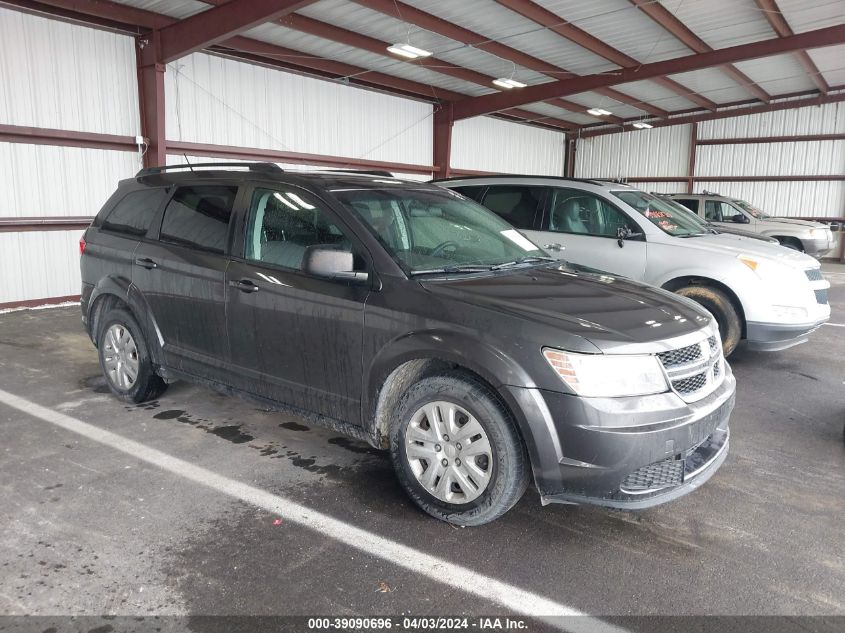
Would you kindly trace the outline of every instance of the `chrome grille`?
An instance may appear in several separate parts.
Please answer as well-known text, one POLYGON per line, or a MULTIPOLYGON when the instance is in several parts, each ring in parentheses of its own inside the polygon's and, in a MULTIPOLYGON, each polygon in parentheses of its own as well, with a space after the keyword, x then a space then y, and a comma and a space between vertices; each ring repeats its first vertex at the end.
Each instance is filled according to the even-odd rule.
POLYGON ((828 304, 828 291, 825 287, 825 289, 818 289, 814 290, 815 296, 818 304, 828 304))
POLYGON ((806 276, 809 281, 822 281, 823 277, 820 268, 814 268, 810 269, 806 269, 805 272, 806 276))
POLYGON ((688 402, 699 400, 715 390, 724 378, 724 371, 721 342, 717 336, 711 335, 694 344, 673 350, 658 353, 657 357, 661 362, 673 389, 681 398, 688 402))
POLYGON ((683 482, 684 470, 684 460, 678 459, 672 459, 650 464, 631 473, 626 477, 621 486, 623 492, 630 492, 652 490, 679 485, 683 482))

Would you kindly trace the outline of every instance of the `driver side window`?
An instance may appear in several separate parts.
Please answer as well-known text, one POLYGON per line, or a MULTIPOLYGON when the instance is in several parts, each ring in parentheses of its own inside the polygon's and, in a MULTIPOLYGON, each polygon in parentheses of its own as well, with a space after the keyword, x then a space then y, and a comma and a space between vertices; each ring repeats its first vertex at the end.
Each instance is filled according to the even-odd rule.
POLYGON ((716 200, 708 200, 705 204, 705 216, 708 221, 717 222, 735 222, 736 216, 742 216, 741 212, 731 205, 725 202, 716 200))
POLYGON ((301 271, 306 247, 321 246, 351 251, 351 242, 318 206, 319 202, 299 191, 292 188, 275 190, 267 189, 256 189, 253 193, 246 236, 245 255, 247 259, 301 271))
POLYGON ((617 238, 619 228, 632 228, 632 224, 624 214, 612 205, 599 197, 587 192, 573 189, 553 189, 549 208, 548 231, 581 235, 617 238))

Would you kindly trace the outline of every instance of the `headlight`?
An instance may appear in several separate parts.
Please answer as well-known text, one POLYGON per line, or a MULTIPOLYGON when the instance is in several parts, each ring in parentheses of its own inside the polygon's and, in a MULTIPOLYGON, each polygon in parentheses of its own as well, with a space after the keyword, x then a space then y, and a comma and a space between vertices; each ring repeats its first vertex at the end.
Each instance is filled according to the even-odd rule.
POLYGON ((814 228, 810 230, 810 236, 813 238, 823 238, 827 236, 829 229, 825 228, 814 228))
POLYGON ((587 397, 615 397, 654 394, 668 391, 668 385, 657 357, 649 355, 622 355, 578 354, 545 347, 542 354, 560 377, 576 394, 587 397))

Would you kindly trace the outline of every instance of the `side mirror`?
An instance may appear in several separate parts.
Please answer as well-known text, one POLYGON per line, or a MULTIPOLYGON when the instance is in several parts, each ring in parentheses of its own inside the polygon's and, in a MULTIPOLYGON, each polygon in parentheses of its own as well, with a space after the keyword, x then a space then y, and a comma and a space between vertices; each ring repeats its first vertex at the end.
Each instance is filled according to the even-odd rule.
POLYGON ((642 237, 644 233, 636 233, 632 231, 629 227, 622 226, 617 229, 617 243, 620 248, 624 247, 624 241, 633 238, 642 237))
POLYGON ((315 276, 338 280, 345 280, 360 283, 367 282, 369 273, 354 271, 354 257, 352 252, 320 245, 306 247, 303 257, 303 270, 307 273, 315 276))
POLYGON ((733 216, 733 222, 736 223, 745 224, 750 223, 750 221, 745 215, 741 214, 738 214, 733 216))

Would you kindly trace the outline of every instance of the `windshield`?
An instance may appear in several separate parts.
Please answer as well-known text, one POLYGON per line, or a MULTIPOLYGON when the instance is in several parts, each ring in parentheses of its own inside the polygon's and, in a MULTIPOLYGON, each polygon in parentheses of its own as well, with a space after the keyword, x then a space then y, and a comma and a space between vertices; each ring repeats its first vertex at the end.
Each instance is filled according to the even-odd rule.
POLYGON ((400 188, 370 189, 333 189, 332 194, 360 218, 404 271, 410 275, 443 272, 473 272, 511 265, 533 263, 549 259, 546 253, 493 213, 451 191, 443 190, 400 188))
POLYGON ((635 209, 642 215, 667 234, 678 237, 685 237, 709 233, 708 229, 702 224, 700 220, 687 210, 678 208, 674 203, 670 204, 665 200, 640 190, 624 190, 611 192, 618 198, 635 209))
POLYGON ((771 216, 760 210, 755 207, 749 203, 742 200, 733 199, 732 203, 738 206, 745 211, 750 214, 755 218, 761 220, 769 218, 771 216))

